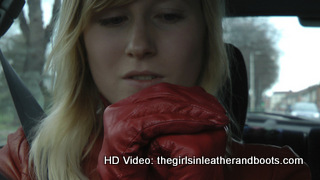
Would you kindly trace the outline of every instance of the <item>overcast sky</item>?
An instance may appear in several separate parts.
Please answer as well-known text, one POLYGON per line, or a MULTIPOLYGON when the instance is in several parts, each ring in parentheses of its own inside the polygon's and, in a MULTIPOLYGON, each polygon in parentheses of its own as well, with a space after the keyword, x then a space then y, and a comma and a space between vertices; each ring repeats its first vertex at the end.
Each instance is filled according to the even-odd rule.
POLYGON ((298 91, 320 83, 320 27, 318 28, 302 27, 299 23, 298 18, 292 17, 276 17, 274 18, 270 18, 270 22, 272 22, 277 29, 281 32, 281 37, 278 43, 278 46, 281 51, 281 55, 279 60, 280 68, 280 72, 278 81, 271 90, 274 91, 298 91))

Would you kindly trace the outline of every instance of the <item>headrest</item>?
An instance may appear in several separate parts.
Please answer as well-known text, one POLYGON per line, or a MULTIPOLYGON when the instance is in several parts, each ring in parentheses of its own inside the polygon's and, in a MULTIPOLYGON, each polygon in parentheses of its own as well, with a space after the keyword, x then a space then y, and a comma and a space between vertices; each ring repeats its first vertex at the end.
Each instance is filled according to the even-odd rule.
POLYGON ((242 54, 238 48, 230 44, 226 44, 226 46, 229 62, 230 74, 230 78, 223 87, 221 92, 218 95, 222 97, 221 101, 230 115, 238 125, 238 127, 234 126, 231 126, 231 129, 237 137, 241 138, 246 118, 248 103, 248 83, 247 72, 244 59, 242 54))

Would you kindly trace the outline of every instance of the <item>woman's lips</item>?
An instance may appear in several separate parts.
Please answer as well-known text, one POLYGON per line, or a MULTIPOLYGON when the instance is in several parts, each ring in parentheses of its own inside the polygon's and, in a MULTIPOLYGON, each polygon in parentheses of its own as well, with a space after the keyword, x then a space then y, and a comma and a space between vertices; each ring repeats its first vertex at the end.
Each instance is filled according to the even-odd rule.
POLYGON ((150 80, 158 78, 157 76, 151 75, 135 75, 137 76, 132 76, 128 78, 134 80, 139 80, 143 81, 150 80))
POLYGON ((140 89, 145 88, 149 86, 157 84, 161 82, 162 82, 163 76, 157 73, 156 73, 149 71, 132 71, 128 73, 122 78, 129 84, 127 85, 132 86, 140 89))
POLYGON ((127 79, 140 80, 150 80, 159 78, 163 78, 163 76, 157 73, 149 71, 132 71, 128 72, 128 73, 124 75, 123 79, 127 79))

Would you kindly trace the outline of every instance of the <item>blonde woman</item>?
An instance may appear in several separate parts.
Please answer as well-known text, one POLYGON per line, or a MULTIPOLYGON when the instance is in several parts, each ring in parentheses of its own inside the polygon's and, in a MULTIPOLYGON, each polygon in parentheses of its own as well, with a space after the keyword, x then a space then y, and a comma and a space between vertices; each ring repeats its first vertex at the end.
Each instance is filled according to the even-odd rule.
POLYGON ((16 133, 8 136, 8 143, 0 152, 0 172, 11 179, 193 179, 242 179, 268 177, 291 177, 293 172, 296 178, 310 179, 307 165, 280 166, 284 171, 279 171, 273 166, 240 166, 206 163, 194 164, 196 158, 239 157, 259 156, 264 157, 278 156, 282 158, 296 156, 287 148, 280 148, 244 145, 232 140, 228 127, 231 122, 216 98, 209 94, 216 94, 228 78, 228 63, 222 37, 221 16, 222 8, 219 0, 161 0, 63 0, 57 25, 53 49, 48 62, 54 73, 54 94, 53 103, 50 113, 35 129, 36 135, 33 142, 29 147, 21 127, 16 133), (263 155, 266 150, 269 154, 263 155))

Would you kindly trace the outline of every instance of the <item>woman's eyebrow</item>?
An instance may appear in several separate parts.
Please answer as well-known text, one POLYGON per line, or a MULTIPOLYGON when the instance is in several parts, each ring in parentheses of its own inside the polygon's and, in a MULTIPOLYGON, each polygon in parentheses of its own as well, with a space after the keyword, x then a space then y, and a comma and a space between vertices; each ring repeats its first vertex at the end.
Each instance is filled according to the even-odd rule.
POLYGON ((186 7, 190 7, 190 8, 194 6, 194 2, 196 2, 199 0, 157 0, 157 4, 163 4, 171 2, 173 3, 180 4, 184 5, 186 7))

